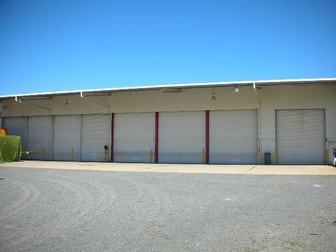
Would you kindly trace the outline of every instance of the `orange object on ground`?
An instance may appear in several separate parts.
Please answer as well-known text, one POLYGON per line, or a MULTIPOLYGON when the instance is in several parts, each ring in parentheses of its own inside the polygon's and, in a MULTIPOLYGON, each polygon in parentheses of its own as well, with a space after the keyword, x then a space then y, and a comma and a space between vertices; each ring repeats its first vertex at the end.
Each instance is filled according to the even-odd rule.
POLYGON ((8 135, 8 130, 5 128, 0 128, 0 135, 8 135))

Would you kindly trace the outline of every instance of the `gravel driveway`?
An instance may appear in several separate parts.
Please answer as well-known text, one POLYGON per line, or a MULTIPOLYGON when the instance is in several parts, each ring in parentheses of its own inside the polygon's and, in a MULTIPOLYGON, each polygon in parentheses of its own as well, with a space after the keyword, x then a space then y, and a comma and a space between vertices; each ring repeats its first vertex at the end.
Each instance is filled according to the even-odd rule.
POLYGON ((0 168, 0 251, 336 251, 336 176, 300 176, 209 174, 99 171, 41 169, 5 167, 3 164, 0 168))

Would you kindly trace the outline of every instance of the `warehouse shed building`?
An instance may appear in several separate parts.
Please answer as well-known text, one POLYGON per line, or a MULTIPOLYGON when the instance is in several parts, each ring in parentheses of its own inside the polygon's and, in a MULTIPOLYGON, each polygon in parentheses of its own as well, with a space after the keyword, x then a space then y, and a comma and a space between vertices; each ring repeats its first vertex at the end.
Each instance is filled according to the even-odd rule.
POLYGON ((161 163, 202 163, 225 164, 330 164, 332 159, 332 147, 336 146, 336 77, 326 79, 304 79, 184 84, 60 92, 0 96, 0 126, 8 129, 9 134, 21 136, 24 150, 28 153, 23 155, 23 159, 42 160, 97 161, 161 163))

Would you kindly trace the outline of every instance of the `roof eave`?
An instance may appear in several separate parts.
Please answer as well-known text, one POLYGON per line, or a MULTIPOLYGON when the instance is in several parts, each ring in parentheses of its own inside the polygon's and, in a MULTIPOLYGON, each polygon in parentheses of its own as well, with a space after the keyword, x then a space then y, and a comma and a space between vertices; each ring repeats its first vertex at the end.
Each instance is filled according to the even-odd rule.
POLYGON ((73 95, 78 94, 78 95, 88 93, 102 93, 109 92, 138 91, 154 90, 167 89, 174 89, 203 88, 235 86, 246 86, 254 84, 258 86, 285 85, 302 85, 325 84, 336 84, 336 78, 317 78, 313 79, 295 79, 273 80, 242 81, 224 82, 209 82, 199 83, 177 84, 152 85, 148 86, 121 87, 111 88, 95 89, 77 90, 67 91, 47 92, 24 94, 17 94, 0 96, 0 101, 9 99, 17 97, 25 97, 48 96, 73 95))

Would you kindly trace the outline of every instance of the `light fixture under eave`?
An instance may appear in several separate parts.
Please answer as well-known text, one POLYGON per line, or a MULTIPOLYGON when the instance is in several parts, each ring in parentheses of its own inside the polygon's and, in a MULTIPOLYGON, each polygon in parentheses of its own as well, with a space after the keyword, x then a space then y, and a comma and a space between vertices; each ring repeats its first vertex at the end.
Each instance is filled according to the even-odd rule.
POLYGON ((253 82, 253 89, 256 90, 258 89, 259 90, 262 88, 260 86, 256 86, 255 82, 254 84, 253 82))
POLYGON ((239 86, 235 86, 234 89, 235 94, 236 93, 240 92, 240 90, 239 86))
POLYGON ((214 92, 213 91, 211 98, 212 101, 216 101, 216 97, 214 92))
POLYGON ((15 96, 15 101, 19 103, 22 103, 22 98, 20 97, 15 96))
POLYGON ((179 88, 161 88, 161 92, 166 93, 180 93, 181 91, 181 89, 179 88))

